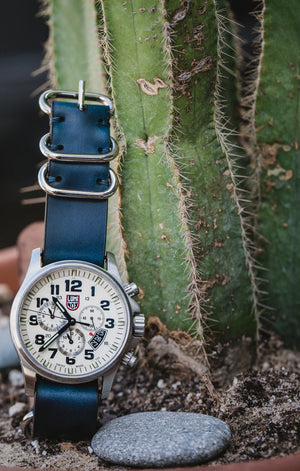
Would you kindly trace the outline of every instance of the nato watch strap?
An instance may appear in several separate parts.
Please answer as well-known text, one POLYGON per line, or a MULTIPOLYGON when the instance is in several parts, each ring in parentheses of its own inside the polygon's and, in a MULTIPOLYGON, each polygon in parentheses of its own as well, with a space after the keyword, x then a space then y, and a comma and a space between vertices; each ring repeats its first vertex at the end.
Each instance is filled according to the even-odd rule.
MULTIPOLYGON (((93 199, 69 198, 57 196, 47 195, 45 219, 45 229, 44 248, 42 257, 44 265, 61 260, 82 260, 103 266, 105 250, 107 215, 107 199, 99 200, 93 199)), ((51 128, 50 141, 50 149, 68 154, 103 154, 108 153, 110 145, 109 121, 110 111, 108 106, 92 105, 85 105, 84 110, 79 110, 77 103, 53 101, 50 119, 51 128)), ((99 192, 107 189, 109 185, 109 163, 77 162, 75 158, 73 162, 50 160, 48 167, 48 182, 53 188, 66 190, 99 192)))
POLYGON ((37 377, 33 426, 33 435, 41 438, 75 440, 79 440, 90 439, 92 435, 96 432, 97 420, 98 392, 98 384, 97 380, 87 383, 72 385, 55 383, 43 378, 37 377))
MULTIPOLYGON (((52 101, 50 119, 50 137, 49 150, 65 154, 75 154, 72 160, 50 160, 47 169, 47 183, 54 189, 68 190, 74 192, 74 197, 47 195, 45 217, 45 236, 42 257, 43 265, 62 260, 82 260, 102 266, 104 262, 107 218, 107 199, 80 198, 76 197, 76 191, 101 192, 109 188, 109 166, 107 162, 80 161, 75 155, 96 155, 107 154, 110 149, 110 137, 109 124, 110 110, 108 106, 89 104, 79 109, 77 103, 68 101, 52 101)), ((37 376, 33 426, 33 437, 76 440, 90 438, 96 430, 98 399, 98 380, 81 384, 62 384, 37 376)))

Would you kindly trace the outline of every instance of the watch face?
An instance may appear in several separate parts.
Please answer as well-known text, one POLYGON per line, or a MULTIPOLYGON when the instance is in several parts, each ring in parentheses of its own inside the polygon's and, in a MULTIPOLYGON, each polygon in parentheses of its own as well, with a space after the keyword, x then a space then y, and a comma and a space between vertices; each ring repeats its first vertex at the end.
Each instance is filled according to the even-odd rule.
POLYGON ((63 382, 79 382, 99 376, 112 367, 124 352, 131 330, 131 318, 129 305, 123 291, 115 280, 110 277, 105 271, 91 265, 79 262, 59 262, 43 268, 38 279, 33 280, 27 288, 13 310, 12 331, 15 342, 21 354, 36 371, 50 379, 59 380, 63 382))

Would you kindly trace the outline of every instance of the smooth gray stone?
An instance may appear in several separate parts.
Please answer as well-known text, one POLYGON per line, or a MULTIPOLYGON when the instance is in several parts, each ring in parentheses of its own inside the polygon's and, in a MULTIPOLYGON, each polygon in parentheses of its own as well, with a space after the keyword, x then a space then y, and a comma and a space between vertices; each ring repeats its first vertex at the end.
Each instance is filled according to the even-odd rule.
POLYGON ((19 366, 19 359, 12 341, 10 333, 9 327, 5 327, 0 330, 0 369, 15 367, 19 366))
POLYGON ((220 420, 211 416, 196 413, 174 412, 144 412, 117 418, 106 424, 96 433, 92 440, 92 448, 99 457, 108 462, 130 466, 149 467, 162 467, 200 464, 214 458, 226 448, 230 441, 231 433, 227 424, 220 420))

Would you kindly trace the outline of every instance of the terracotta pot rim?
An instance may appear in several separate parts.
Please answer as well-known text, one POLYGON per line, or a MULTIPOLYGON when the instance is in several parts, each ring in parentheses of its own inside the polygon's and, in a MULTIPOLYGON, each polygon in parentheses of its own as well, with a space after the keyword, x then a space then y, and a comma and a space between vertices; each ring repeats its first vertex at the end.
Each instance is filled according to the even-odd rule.
MULTIPOLYGON (((245 461, 208 466, 207 464, 187 467, 165 468, 134 468, 124 467, 124 471, 132 469, 136 471, 210 471, 272 471, 299 471, 300 467, 300 452, 296 452, 295 454, 250 461, 245 461)), ((42 471, 38 468, 12 467, 0 466, 0 471, 42 471)))

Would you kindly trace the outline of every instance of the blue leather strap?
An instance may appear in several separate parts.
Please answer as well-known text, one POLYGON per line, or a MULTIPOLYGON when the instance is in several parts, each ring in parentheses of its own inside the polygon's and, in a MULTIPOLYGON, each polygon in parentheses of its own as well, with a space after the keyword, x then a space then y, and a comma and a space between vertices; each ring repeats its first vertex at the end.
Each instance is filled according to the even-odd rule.
MULTIPOLYGON (((104 261, 107 218, 107 200, 69 198, 47 195, 45 219, 45 229, 44 248, 42 256, 44 265, 61 260, 76 259, 90 262, 102 266, 104 261)), ((79 110, 76 103, 53 101, 52 107, 50 137, 51 149, 65 153, 84 154, 103 154, 108 152, 110 143, 109 120, 110 112, 109 107, 97 105, 85 105, 84 111, 79 110)), ((77 163, 54 161, 49 161, 48 182, 55 188, 98 192, 108 189, 109 163, 77 163)))
POLYGON ((40 377, 37 378, 35 401, 33 429, 34 435, 40 438, 56 439, 77 440, 89 439, 96 431, 97 408, 98 402, 98 385, 97 380, 92 382, 73 385, 55 383, 40 377))
MULTIPOLYGON (((45 234, 42 258, 44 265, 61 260, 82 260, 102 266, 104 262, 107 218, 107 200, 70 198, 47 195, 45 217, 45 234)), ((96 430, 98 399, 98 380, 81 384, 62 384, 37 376, 34 412, 33 435, 41 438, 64 439, 76 440, 90 438, 96 430)), ((109 119, 110 115, 109 107, 100 105, 85 105, 84 110, 80 111, 76 103, 53 101, 50 122, 50 144, 53 151, 71 154, 103 154, 108 153, 110 145, 109 119)), ((109 185, 109 163, 55 161, 51 160, 48 169, 48 183, 55 188, 97 192, 106 190, 109 185)))

